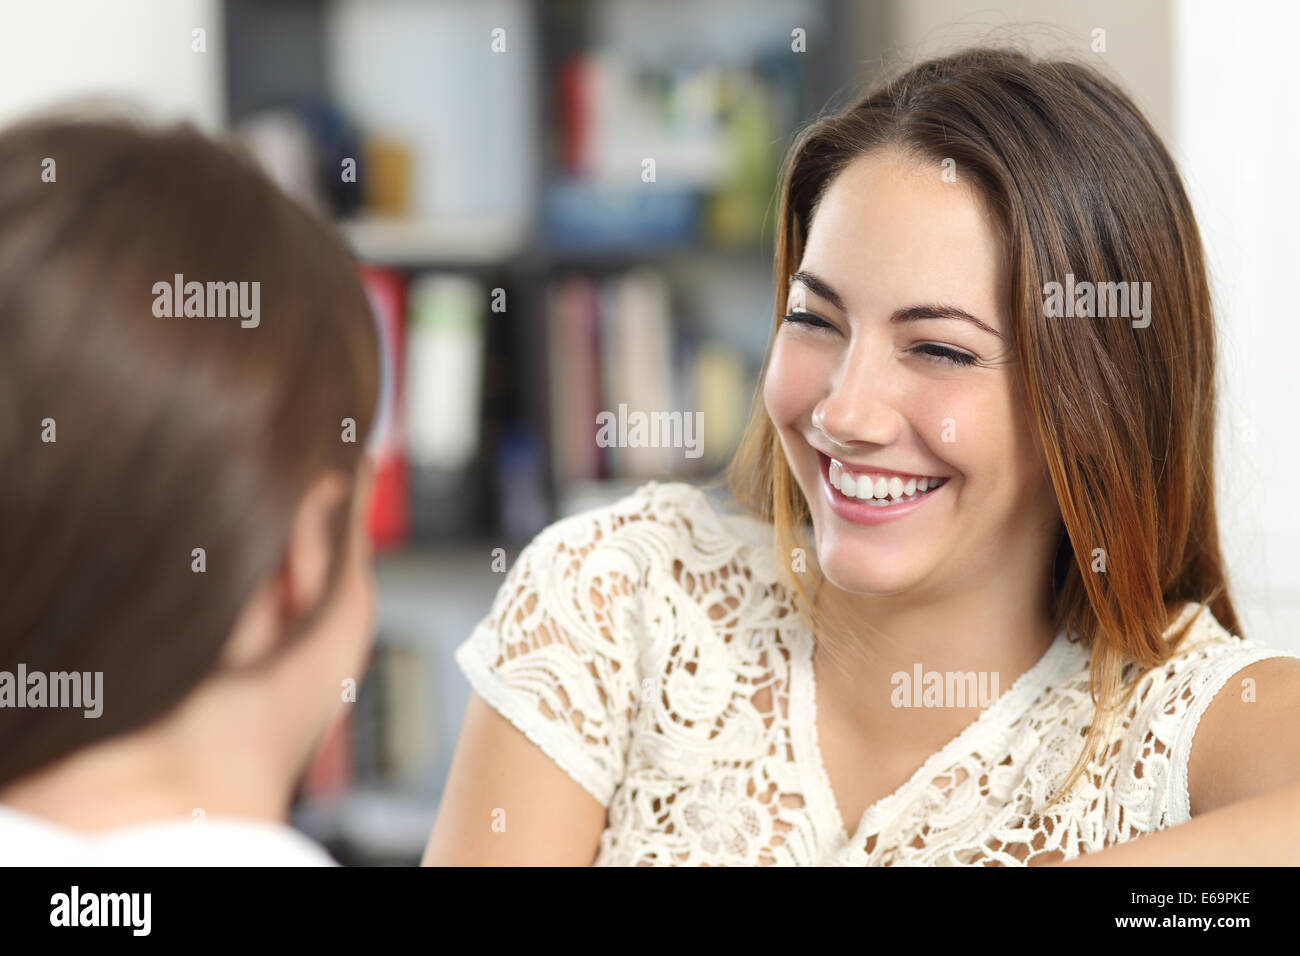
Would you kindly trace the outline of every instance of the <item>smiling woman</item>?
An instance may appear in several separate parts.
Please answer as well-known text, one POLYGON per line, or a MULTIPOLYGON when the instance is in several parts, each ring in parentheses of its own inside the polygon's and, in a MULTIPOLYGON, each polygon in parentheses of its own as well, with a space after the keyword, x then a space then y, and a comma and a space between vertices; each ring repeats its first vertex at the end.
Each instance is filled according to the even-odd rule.
MULTIPOLYGON (((1238 627, 1219 556, 1213 484, 1214 334, 1199 235, 1174 164, 1154 133, 1123 93, 1089 69, 993 51, 978 51, 918 68, 836 118, 806 130, 789 163, 777 262, 796 299, 808 273, 824 276, 809 291, 833 294, 817 329, 796 313, 775 338, 763 389, 768 417, 757 417, 734 471, 741 500, 775 523, 784 547, 795 547, 796 527, 812 522, 822 571, 834 587, 817 599, 794 580, 825 641, 837 634, 828 612, 838 607, 878 629, 886 612, 871 596, 904 593, 935 608, 952 601, 955 581, 985 576, 974 589, 1002 611, 990 619, 1033 634, 1071 631, 1090 652, 1101 717, 1118 705, 1125 662, 1152 668, 1169 654, 1165 632, 1184 601, 1203 602, 1227 630, 1238 627), (818 460, 838 457, 844 470, 887 465, 952 478, 912 520, 865 532, 852 520, 819 520, 828 510, 844 517, 847 497, 816 478, 818 460), (1162 291, 1153 328, 1130 329, 1128 322, 1064 321, 1043 308, 1040 289, 1066 274, 1151 282, 1162 291), (935 299, 948 304, 948 318, 902 323, 896 319, 935 299), (961 323, 954 313, 987 319, 961 323)), ((1093 749, 1104 737, 1104 718, 1089 728, 1093 749)))
POLYGON ((720 514, 696 488, 651 484, 617 505, 558 523, 536 538, 511 571, 491 612, 457 654, 475 690, 426 860, 624 864, 1036 865, 1071 859, 1129 842, 1156 848, 1118 862, 1273 862, 1299 852, 1300 666, 1241 637, 1219 552, 1214 489, 1214 333, 1199 234, 1173 160, 1123 92, 1085 66, 978 49, 920 65, 800 134, 785 165, 775 266, 780 285, 771 347, 749 430, 729 474, 745 516, 720 514), (1150 282, 1149 322, 1046 314, 1041 290, 1069 275, 1094 283, 1150 282), (897 674, 930 674, 939 686, 1007 686, 993 702, 921 696, 922 707, 898 706, 897 674), (1268 685, 1248 707, 1223 689, 1233 675, 1268 685), (1221 852, 1229 831, 1263 833, 1243 851, 1221 852), (1182 842, 1134 840, 1185 823, 1182 842))

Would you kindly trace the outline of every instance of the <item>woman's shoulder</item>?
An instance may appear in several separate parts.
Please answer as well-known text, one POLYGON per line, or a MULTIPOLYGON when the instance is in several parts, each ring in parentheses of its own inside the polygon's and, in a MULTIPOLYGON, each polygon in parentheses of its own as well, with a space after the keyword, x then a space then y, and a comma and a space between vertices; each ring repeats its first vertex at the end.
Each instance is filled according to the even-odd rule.
MULTIPOLYGON (((1251 665, 1270 658, 1296 656, 1290 652, 1242 637, 1225 628, 1205 603, 1187 602, 1165 632, 1174 648, 1162 663, 1141 671, 1132 665, 1126 673, 1133 682, 1129 704, 1118 727, 1124 738, 1119 754, 1120 789, 1132 794, 1148 793, 1147 800, 1134 802, 1134 807, 1146 807, 1146 814, 1132 813, 1129 823, 1143 832, 1190 820, 1188 769, 1190 756, 1200 723, 1212 700, 1221 692, 1229 692, 1229 680, 1251 665)), ((1243 686, 1240 693, 1249 694, 1250 688, 1243 686)))
MULTIPOLYGON (((1116 756, 1129 751, 1132 758, 1164 755, 1163 759, 1184 762, 1201 715, 1230 677, 1253 663, 1270 658, 1296 655, 1234 634, 1222 625, 1205 603, 1186 602, 1174 613, 1163 635, 1173 649, 1156 665, 1144 668, 1132 660, 1124 666, 1119 683, 1124 702, 1116 708, 1109 729, 1116 756)), ((1072 640, 1059 678, 1051 683, 1049 694, 1072 701, 1070 724, 1076 728, 1088 726, 1096 718, 1090 648, 1072 640)))
MULTIPOLYGON (((1205 684, 1210 676, 1227 668, 1239 669, 1252 661, 1278 656, 1295 656, 1290 652, 1239 636, 1224 627, 1205 603, 1185 602, 1173 615, 1163 635, 1172 650, 1158 663, 1145 669, 1132 660, 1123 667, 1121 685, 1133 689, 1133 717, 1143 701, 1149 701, 1157 689, 1178 684, 1185 690, 1194 685, 1205 684)), ((1072 642, 1074 664, 1064 683, 1086 685, 1091 681, 1090 653, 1084 645, 1072 642)))
POLYGON ((532 562, 579 561, 594 567, 605 565, 632 579, 650 584, 662 579, 663 572, 678 580, 683 572, 693 574, 717 572, 726 568, 743 569, 747 575, 775 579, 776 569, 770 557, 772 526, 739 512, 723 494, 683 482, 649 482, 614 502, 557 520, 536 536, 523 555, 532 562))
POLYGON ((1140 680, 1153 683, 1184 682, 1199 677, 1203 683, 1205 678, 1217 674, 1225 677, 1254 661, 1280 656, 1293 656, 1291 652, 1240 636, 1224 627, 1206 603, 1186 602, 1166 630, 1165 636, 1173 645, 1172 651, 1164 661, 1142 674, 1140 680))
MULTIPOLYGON (((1126 695, 1127 707, 1118 712, 1117 732, 1132 736, 1139 727, 1147 734, 1169 735, 1188 714, 1194 720, 1230 676, 1250 664, 1270 657, 1293 656, 1290 652, 1247 639, 1230 631, 1221 624, 1207 604, 1186 601, 1173 615, 1163 634, 1171 649, 1159 663, 1145 668, 1130 660, 1122 670, 1120 685, 1126 695)), ((1077 693, 1078 699, 1091 707, 1091 656, 1081 645, 1076 645, 1075 664, 1066 681, 1077 693)))
POLYGON ((510 567, 488 614, 456 652, 456 661, 478 695, 513 724, 606 807, 624 778, 637 712, 654 693, 658 670, 668 658, 697 661, 709 654, 708 678, 715 681, 728 665, 721 629, 759 630, 777 613, 768 580, 776 571, 765 556, 763 524, 724 514, 703 490, 685 483, 649 483, 615 502, 559 520, 538 534, 510 567))

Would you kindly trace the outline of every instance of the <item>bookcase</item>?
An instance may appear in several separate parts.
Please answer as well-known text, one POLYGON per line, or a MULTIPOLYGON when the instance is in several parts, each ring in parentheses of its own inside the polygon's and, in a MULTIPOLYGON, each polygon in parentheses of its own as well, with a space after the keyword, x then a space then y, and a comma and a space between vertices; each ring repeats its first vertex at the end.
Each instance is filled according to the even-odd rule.
POLYGON ((391 392, 377 453, 381 471, 371 517, 378 590, 377 648, 355 703, 346 704, 299 793, 293 819, 347 863, 416 863, 433 822, 469 691, 451 653, 487 613, 504 572, 533 534, 555 519, 614 500, 648 480, 707 480, 719 474, 745 423, 773 321, 772 249, 779 164, 799 124, 853 90, 882 50, 883 14, 873 6, 825 0, 793 2, 410 2, 406 0, 228 0, 225 15, 227 92, 231 125, 273 164, 278 160, 316 184, 310 200, 335 219, 357 256, 387 341, 391 392))

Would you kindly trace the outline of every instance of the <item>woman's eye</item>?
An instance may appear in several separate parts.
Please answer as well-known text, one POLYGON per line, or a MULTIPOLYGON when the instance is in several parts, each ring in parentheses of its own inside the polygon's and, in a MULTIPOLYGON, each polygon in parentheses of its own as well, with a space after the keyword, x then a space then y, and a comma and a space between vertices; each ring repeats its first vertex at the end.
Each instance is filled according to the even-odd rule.
POLYGON ((788 313, 784 317, 785 321, 798 324, 802 324, 817 328, 825 328, 829 329, 834 328, 833 324, 818 315, 804 311, 788 313))
POLYGON ((977 360, 973 355, 933 343, 923 343, 915 347, 912 351, 929 357, 936 361, 948 363, 963 367, 975 364, 977 360))

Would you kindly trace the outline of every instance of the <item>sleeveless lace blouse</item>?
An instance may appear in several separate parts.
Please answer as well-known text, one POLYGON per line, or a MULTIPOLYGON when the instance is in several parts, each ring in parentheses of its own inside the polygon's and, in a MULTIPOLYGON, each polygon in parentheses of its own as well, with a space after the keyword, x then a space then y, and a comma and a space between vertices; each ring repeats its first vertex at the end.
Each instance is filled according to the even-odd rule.
POLYGON ((1187 760, 1200 716, 1231 675, 1265 657, 1292 656, 1228 634, 1204 607, 1189 603, 1171 630, 1195 614, 1195 622, 1172 659, 1143 675, 1107 746, 1066 798, 1044 811, 1049 794, 1073 764, 1093 715, 1087 650, 1060 634, 1041 659, 899 788, 866 809, 852 834, 845 832, 817 742, 812 634, 783 585, 770 546, 771 528, 752 519, 718 514, 700 489, 683 484, 649 484, 616 504, 557 522, 534 538, 509 571, 488 615, 455 654, 472 688, 608 809, 596 865, 1022 865, 1047 854, 1071 858, 1188 820, 1187 760))

